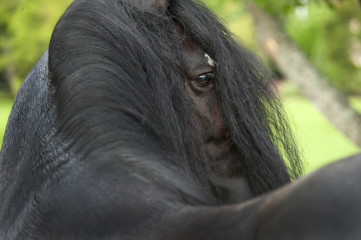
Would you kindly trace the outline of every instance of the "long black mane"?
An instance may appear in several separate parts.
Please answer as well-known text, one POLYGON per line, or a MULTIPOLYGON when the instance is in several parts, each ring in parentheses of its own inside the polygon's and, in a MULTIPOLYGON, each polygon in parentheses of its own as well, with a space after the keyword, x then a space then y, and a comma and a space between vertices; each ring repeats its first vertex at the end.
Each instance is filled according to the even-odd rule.
POLYGON ((215 15, 205 8, 200 2, 187 0, 171 0, 165 12, 147 11, 131 4, 132 1, 76 0, 61 18, 54 31, 49 48, 49 69, 56 94, 58 133, 68 142, 69 150, 82 161, 107 161, 120 158, 135 165, 140 157, 149 160, 138 164, 153 164, 152 159, 183 168, 189 172, 195 172, 201 182, 208 183, 206 160, 202 142, 193 121, 195 111, 191 101, 185 97, 185 91, 182 83, 184 74, 181 44, 182 39, 187 36, 214 59, 218 63, 216 88, 227 125, 237 146, 239 154, 239 162, 234 164, 242 167, 252 191, 255 195, 267 192, 280 186, 299 176, 302 172, 302 165, 279 100, 270 89, 271 74, 256 57, 236 42, 234 37, 220 22, 215 15))

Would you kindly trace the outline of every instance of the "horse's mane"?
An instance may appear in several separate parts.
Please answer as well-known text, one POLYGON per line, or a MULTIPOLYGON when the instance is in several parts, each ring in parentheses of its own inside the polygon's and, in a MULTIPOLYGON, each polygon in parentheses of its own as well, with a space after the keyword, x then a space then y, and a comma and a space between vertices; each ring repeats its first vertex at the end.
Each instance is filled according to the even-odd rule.
POLYGON ((200 181, 207 182, 207 167, 202 142, 193 123, 195 109, 190 100, 186 98, 182 78, 184 74, 181 44, 182 37, 178 28, 207 53, 218 63, 217 78, 215 85, 227 125, 239 152, 239 161, 235 166, 242 166, 253 193, 260 194, 276 188, 299 176, 303 170, 295 144, 283 112, 280 101, 272 92, 270 88, 271 74, 256 57, 236 42, 234 37, 221 23, 214 14, 197 1, 179 0, 170 1, 165 13, 141 9, 128 2, 99 0, 75 0, 59 21, 54 31, 49 48, 49 68, 52 84, 56 89, 57 121, 58 133, 72 146, 69 150, 82 161, 93 159, 100 161, 119 158, 129 161, 138 161, 128 156, 135 154, 151 160, 159 157, 170 165, 180 166, 189 171, 196 172, 200 181))

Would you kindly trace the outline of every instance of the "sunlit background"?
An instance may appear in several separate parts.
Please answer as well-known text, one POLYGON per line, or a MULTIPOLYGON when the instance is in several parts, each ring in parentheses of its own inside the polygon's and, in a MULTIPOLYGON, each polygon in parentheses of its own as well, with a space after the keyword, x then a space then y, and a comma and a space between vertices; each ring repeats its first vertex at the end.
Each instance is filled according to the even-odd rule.
MULTIPOLYGON (((250 5, 241 0, 205 0, 206 4, 215 11, 246 46, 264 59, 265 63, 273 69, 275 74, 275 83, 282 98, 296 137, 303 152, 303 156, 306 163, 306 173, 337 159, 359 152, 361 143, 354 139, 350 139, 347 132, 340 130, 328 121, 333 118, 318 109, 314 103, 316 99, 310 99, 304 96, 309 92, 315 92, 320 96, 328 95, 327 89, 304 89, 292 79, 302 76, 299 71, 308 71, 309 65, 324 79, 328 82, 333 90, 346 96, 349 101, 349 108, 361 114, 361 10, 360 3, 356 0, 256 0, 250 5), (294 52, 306 57, 308 65, 295 59, 289 63, 289 69, 282 67, 283 59, 294 52), (296 48, 289 49, 286 55, 274 54, 275 49, 281 49, 284 43, 276 39, 281 35, 296 48), (277 31, 271 28, 262 28, 262 22, 273 22, 280 32, 276 34, 274 38, 268 36, 266 42, 259 38, 269 30, 271 35, 277 31)), ((25 76, 40 57, 47 47, 54 26, 61 15, 71 1, 67 0, 0 0, 0 145, 4 134, 7 119, 17 90, 25 76)), ((333 104, 339 100, 330 97, 329 101, 333 104)), ((356 120, 361 118, 359 114, 354 114, 356 120)), ((361 125, 354 127, 355 133, 357 128, 361 129, 361 125)), ((311 81, 306 77, 305 82, 311 81)), ((342 110, 339 116, 343 116, 342 110)))

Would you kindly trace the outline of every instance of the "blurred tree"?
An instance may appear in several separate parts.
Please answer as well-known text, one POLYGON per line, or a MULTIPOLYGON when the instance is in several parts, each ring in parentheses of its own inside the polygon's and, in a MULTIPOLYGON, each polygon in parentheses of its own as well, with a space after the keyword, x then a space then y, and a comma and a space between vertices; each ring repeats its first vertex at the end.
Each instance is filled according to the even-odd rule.
MULTIPOLYGON (((273 61, 277 65, 284 75, 298 87, 301 93, 307 97, 324 113, 326 117, 346 135, 358 145, 361 146, 361 115, 351 108, 345 95, 333 87, 325 76, 320 73, 301 50, 289 39, 281 27, 282 17, 275 17, 278 7, 278 13, 287 13, 294 7, 308 1, 287 1, 285 0, 277 1, 277 4, 271 4, 270 1, 262 0, 256 0, 259 5, 265 7, 266 11, 257 5, 246 0, 246 5, 255 22, 258 43, 264 51, 273 61)), ((335 4, 339 4, 339 1, 333 0, 323 0, 331 6, 335 4)))
POLYGON ((338 89, 348 94, 361 94, 361 12, 357 1, 346 1, 338 6, 336 10, 331 9, 323 4, 310 4, 306 6, 299 7, 297 13, 289 14, 285 26, 286 31, 294 42, 303 50, 306 55, 315 65, 319 70, 327 76, 330 83, 338 89))
POLYGON ((40 57, 47 47, 51 34, 57 20, 72 0, 54 0, 50 1, 44 0, 34 0, 30 1, 20 0, 2 0, 0 7, 0 73, 5 81, 12 95, 15 96, 18 87, 31 68, 40 57))
POLYGON ((256 0, 257 3, 261 8, 266 9, 269 14, 276 16, 280 16, 280 14, 285 16, 287 14, 294 11, 297 7, 304 6, 310 2, 315 3, 322 4, 326 4, 330 7, 332 8, 336 5, 341 4, 339 3, 343 0, 279 0, 275 1, 265 0, 256 0))

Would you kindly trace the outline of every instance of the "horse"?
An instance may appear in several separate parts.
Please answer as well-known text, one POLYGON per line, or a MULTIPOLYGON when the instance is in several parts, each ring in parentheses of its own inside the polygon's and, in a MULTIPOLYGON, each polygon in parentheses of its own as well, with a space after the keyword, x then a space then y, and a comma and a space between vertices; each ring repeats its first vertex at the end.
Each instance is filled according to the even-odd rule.
POLYGON ((149 239, 187 239, 191 240, 212 239, 361 239, 360 181, 361 154, 327 166, 308 176, 300 178, 303 172, 302 161, 279 98, 272 90, 271 73, 257 57, 239 43, 215 15, 204 4, 195 0, 75 0, 60 18, 53 32, 48 49, 27 76, 17 94, 8 122, 0 154, 0 239, 149 239))

